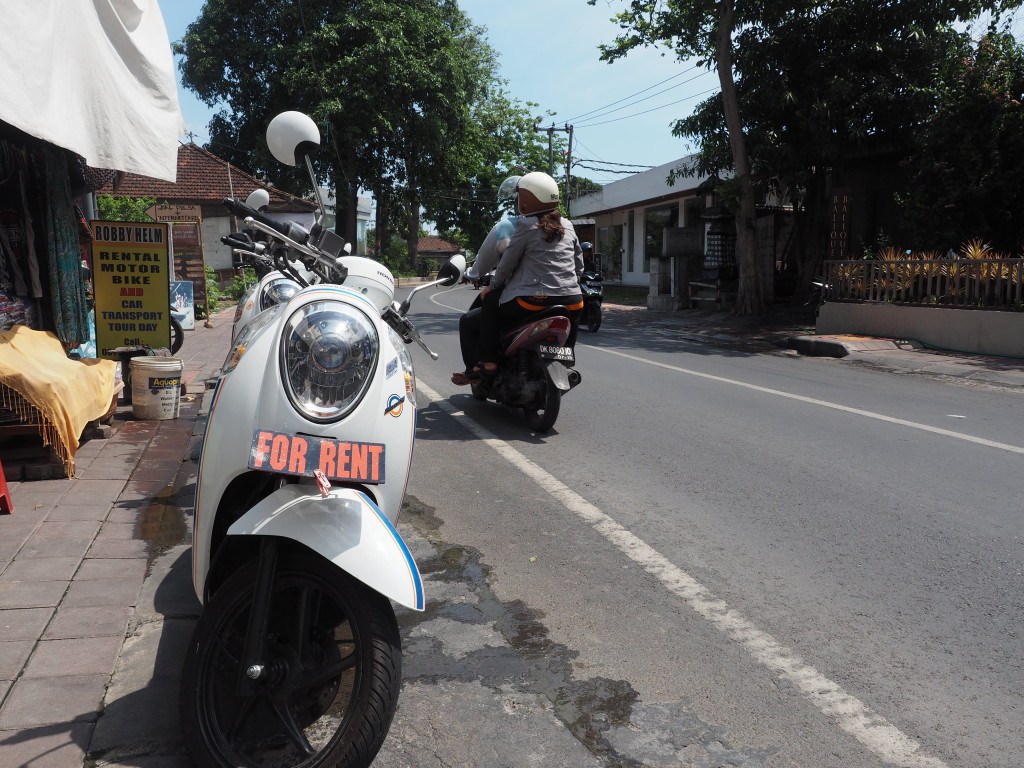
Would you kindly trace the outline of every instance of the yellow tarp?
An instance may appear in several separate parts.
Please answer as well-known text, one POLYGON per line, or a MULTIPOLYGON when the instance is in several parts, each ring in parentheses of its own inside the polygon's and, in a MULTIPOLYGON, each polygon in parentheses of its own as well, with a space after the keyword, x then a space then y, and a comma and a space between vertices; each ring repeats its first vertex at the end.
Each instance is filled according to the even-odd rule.
POLYGON ((4 407, 16 412, 23 421, 39 424, 44 443, 52 446, 64 462, 69 476, 74 477, 74 455, 79 443, 78 439, 88 422, 100 418, 110 410, 114 394, 116 362, 104 359, 70 360, 55 334, 17 325, 0 334, 0 399, 4 407))

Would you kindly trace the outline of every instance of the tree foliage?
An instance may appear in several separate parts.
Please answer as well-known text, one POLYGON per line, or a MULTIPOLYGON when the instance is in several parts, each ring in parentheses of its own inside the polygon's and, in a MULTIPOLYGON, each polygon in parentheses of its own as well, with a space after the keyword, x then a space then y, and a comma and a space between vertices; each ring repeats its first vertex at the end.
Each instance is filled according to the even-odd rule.
POLYGON ((534 121, 528 108, 510 99, 502 92, 494 50, 452 0, 207 0, 199 19, 190 26, 175 51, 183 55, 183 82, 210 106, 223 106, 210 123, 211 149, 242 168, 298 192, 309 185, 295 169, 284 169, 268 155, 263 136, 270 119, 282 110, 295 109, 309 113, 320 126, 326 142, 317 159, 318 169, 329 174, 338 203, 338 231, 354 241, 356 195, 361 188, 372 192, 378 203, 377 237, 385 237, 395 228, 403 231, 410 250, 414 249, 421 205, 440 224, 472 231, 475 219, 489 213, 486 229, 494 219, 494 207, 465 205, 466 200, 483 199, 518 161, 529 161, 540 149, 536 138, 524 129, 534 121))
POLYGON ((958 243, 978 238, 997 250, 1024 255, 1024 150, 1024 46, 1005 31, 990 33, 974 44, 964 40, 952 47, 936 68, 932 86, 923 92, 934 101, 934 111, 913 135, 912 150, 905 163, 909 175, 908 188, 901 198, 905 214, 905 228, 916 249, 946 250, 958 243))
MULTIPOLYGON (((1020 5, 1020 0, 925 0, 913 3, 878 3, 873 0, 809 0, 797 4, 768 1, 732 4, 732 0, 634 0, 616 17, 625 31, 604 54, 613 59, 640 45, 664 45, 683 60, 693 56, 718 69, 724 89, 674 125, 674 134, 700 140, 698 171, 708 174, 729 170, 763 188, 771 183, 789 195, 797 210, 797 246, 803 273, 808 278, 823 255, 827 228, 826 196, 828 185, 841 179, 844 164, 858 155, 887 151, 897 158, 905 156, 920 126, 930 116, 934 98, 927 90, 938 62, 964 38, 950 24, 1020 5), (730 94, 721 50, 713 47, 714 35, 724 31, 721 22, 730 11, 734 14, 728 41, 736 93, 730 94), (743 168, 744 155, 736 149, 737 134, 743 137, 749 169, 743 168), (739 113, 730 120, 731 108, 739 113)), ((743 277, 753 263, 740 244, 741 292, 753 285, 743 277)), ((739 305, 739 311, 757 311, 758 296, 739 305)), ((738 233, 742 239, 745 215, 738 218, 738 233)))
POLYGON ((152 218, 146 211, 156 203, 156 197, 138 197, 103 195, 99 195, 97 199, 98 216, 103 221, 152 222, 152 218))

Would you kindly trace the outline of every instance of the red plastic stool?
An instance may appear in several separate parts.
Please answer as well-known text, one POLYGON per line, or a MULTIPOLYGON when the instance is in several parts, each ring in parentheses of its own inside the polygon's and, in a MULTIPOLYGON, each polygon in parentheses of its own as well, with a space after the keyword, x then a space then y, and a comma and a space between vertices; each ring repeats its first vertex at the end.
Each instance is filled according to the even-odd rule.
POLYGON ((13 513, 14 509, 13 504, 1 463, 0 464, 0 512, 7 514, 13 513))

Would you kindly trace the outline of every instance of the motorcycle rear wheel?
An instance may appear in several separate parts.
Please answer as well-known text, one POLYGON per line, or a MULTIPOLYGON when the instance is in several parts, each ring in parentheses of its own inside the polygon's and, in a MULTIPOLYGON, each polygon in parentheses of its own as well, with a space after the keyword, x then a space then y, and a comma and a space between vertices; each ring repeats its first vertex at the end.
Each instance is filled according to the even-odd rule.
POLYGON ((602 320, 602 313, 601 306, 597 304, 588 304, 585 309, 585 321, 589 332, 595 333, 599 330, 602 320))
POLYGON ((559 414, 561 393, 545 372, 541 372, 539 378, 540 387, 531 404, 523 407, 524 412, 529 426, 534 432, 547 432, 552 428, 559 414))
POLYGON ((391 603, 309 551, 282 554, 276 573, 265 648, 266 661, 252 697, 238 694, 237 682, 256 581, 256 562, 249 563, 229 577, 209 601, 197 625, 187 653, 181 684, 181 718, 185 739, 194 760, 202 766, 244 766, 248 768, 364 768, 372 762, 384 740, 397 705, 401 673, 400 637, 391 603))

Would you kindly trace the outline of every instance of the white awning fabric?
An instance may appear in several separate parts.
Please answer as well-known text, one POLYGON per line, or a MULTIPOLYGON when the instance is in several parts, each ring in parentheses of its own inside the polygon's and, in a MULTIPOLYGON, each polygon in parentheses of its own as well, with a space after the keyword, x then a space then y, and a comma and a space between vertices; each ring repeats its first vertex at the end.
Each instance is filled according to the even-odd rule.
POLYGON ((80 154, 91 167, 119 170, 175 182, 179 136, 185 130, 178 102, 170 44, 157 0, 0 0, 0 119, 30 135, 80 154))

